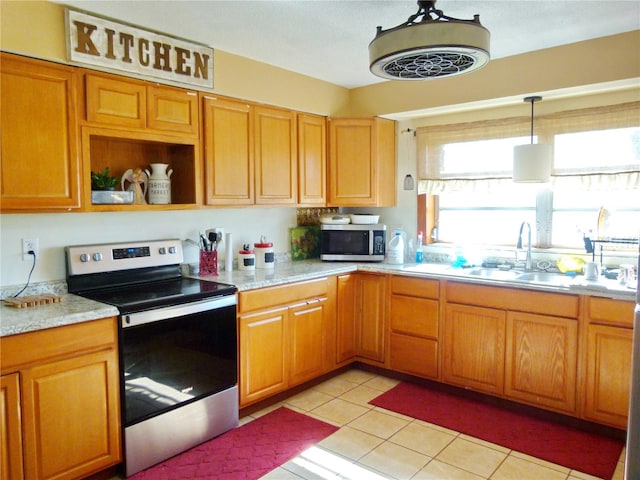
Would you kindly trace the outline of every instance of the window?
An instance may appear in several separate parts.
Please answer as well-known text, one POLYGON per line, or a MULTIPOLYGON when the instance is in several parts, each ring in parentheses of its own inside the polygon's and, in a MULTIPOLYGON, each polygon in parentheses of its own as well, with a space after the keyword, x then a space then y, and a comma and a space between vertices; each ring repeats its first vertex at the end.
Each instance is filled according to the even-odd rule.
POLYGON ((627 104, 559 113, 536 119, 536 130, 540 141, 554 145, 554 159, 552 184, 550 189, 538 191, 536 185, 514 184, 511 180, 513 146, 529 142, 529 119, 510 119, 418 128, 419 192, 431 195, 429 216, 432 220, 431 241, 460 242, 472 239, 475 244, 498 245, 515 245, 520 224, 525 220, 535 227, 534 244, 540 247, 584 248, 583 235, 622 239, 637 238, 640 234, 640 102, 627 104), (608 222, 603 224, 603 211, 608 222))

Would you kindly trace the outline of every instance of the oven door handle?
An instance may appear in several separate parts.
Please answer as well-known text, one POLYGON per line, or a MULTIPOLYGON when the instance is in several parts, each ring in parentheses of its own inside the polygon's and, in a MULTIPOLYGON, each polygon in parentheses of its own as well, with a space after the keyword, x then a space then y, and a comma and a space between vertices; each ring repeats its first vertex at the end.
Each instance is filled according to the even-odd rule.
POLYGON ((199 313, 203 312, 236 305, 237 303, 236 295, 227 295, 221 297, 166 307, 158 308, 146 311, 127 314, 121 316, 121 322, 122 328, 127 328, 186 315, 199 313))

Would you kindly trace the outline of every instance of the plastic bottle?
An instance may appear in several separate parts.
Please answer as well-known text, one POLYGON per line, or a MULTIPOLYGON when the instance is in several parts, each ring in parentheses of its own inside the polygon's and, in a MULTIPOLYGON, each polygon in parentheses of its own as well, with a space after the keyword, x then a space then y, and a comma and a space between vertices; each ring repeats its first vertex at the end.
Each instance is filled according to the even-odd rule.
POLYGON ((404 264, 404 243, 401 232, 396 232, 394 236, 389 243, 388 248, 388 254, 387 259, 390 264, 404 264))
POLYGON ((423 233, 422 231, 418 231, 416 250, 415 262, 418 263, 422 263, 423 259, 423 249, 422 245, 423 233))

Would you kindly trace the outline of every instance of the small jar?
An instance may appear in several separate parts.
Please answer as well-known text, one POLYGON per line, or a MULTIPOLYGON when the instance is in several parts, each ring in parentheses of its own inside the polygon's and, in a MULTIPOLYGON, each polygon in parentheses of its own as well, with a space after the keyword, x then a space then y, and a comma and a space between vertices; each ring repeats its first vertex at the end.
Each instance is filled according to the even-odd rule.
POLYGON ((273 247, 273 243, 265 242, 262 237, 260 243, 254 243, 254 245, 256 268, 261 269, 273 269, 275 264, 275 256, 273 247))
POLYGON ((242 271, 251 271, 255 270, 256 264, 256 257, 254 253, 250 248, 248 244, 245 244, 242 250, 239 251, 238 258, 238 269, 242 271))

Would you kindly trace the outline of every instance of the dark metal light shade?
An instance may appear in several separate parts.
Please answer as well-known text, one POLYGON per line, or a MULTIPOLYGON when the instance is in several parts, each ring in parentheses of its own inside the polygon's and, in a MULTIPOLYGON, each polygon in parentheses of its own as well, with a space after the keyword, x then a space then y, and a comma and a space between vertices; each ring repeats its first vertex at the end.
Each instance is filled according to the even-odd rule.
POLYGON ((490 58, 489 50, 490 32, 481 25, 477 15, 471 20, 460 20, 445 16, 441 11, 435 9, 434 2, 418 2, 419 11, 403 24, 385 31, 379 26, 376 36, 369 46, 370 71, 381 78, 396 80, 420 80, 453 76, 474 71, 487 64, 490 58), (424 16, 420 22, 415 21, 419 16, 424 16))

